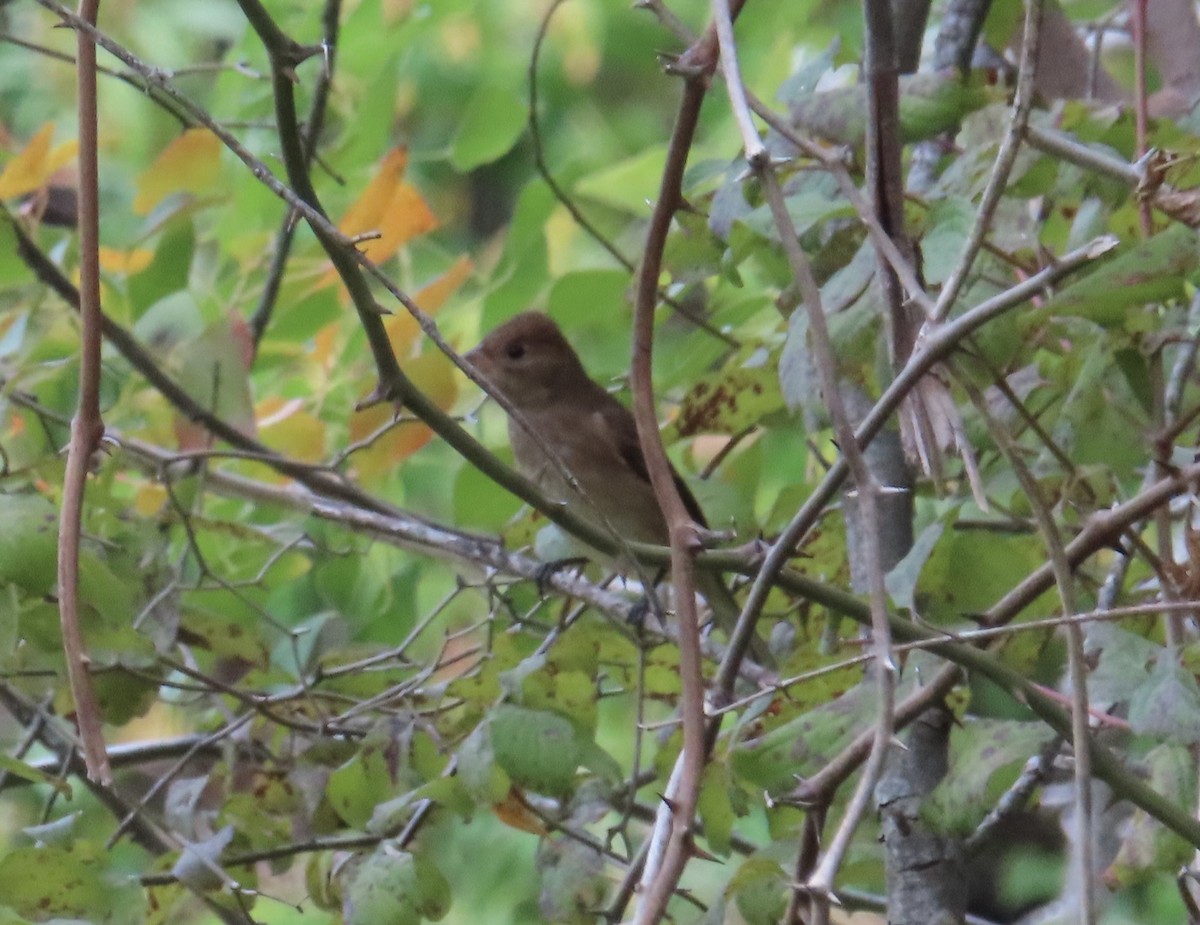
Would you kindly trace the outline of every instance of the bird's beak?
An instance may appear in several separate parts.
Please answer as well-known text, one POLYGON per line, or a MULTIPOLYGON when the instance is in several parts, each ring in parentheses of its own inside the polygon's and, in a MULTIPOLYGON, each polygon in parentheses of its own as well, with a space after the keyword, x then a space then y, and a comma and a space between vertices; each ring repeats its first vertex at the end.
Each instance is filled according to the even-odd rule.
POLYGON ((481 346, 477 346, 463 355, 463 359, 473 367, 477 373, 481 375, 485 378, 490 378, 491 372, 491 366, 488 360, 487 354, 483 351, 481 346))

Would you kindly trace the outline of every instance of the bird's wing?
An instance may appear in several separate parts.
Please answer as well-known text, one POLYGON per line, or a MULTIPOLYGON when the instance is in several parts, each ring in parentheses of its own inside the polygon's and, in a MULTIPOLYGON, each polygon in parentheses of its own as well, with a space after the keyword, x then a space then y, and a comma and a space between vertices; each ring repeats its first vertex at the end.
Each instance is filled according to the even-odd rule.
MULTIPOLYGON (((638 436, 635 419, 629 410, 604 390, 599 389, 605 400, 596 411, 611 439, 611 445, 616 446, 621 459, 640 479, 649 484, 650 477, 638 436)), ((672 466, 671 472, 686 509, 694 521, 703 528, 709 526, 698 502, 688 486, 672 466)))

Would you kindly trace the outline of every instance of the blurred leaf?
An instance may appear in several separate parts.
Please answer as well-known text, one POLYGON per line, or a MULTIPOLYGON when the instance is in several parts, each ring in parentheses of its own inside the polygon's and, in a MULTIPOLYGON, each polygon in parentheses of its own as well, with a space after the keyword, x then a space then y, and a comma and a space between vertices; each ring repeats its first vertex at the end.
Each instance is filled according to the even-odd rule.
POLYGON ((215 891, 224 885, 220 861, 221 854, 233 839, 234 831, 233 826, 227 826, 207 839, 186 845, 177 861, 172 869, 172 873, 180 882, 201 893, 215 891))
MULTIPOLYGON (((256 424, 248 372, 251 350, 245 335, 245 323, 231 316, 218 321, 206 329, 202 334, 181 347, 177 377, 178 383, 198 404, 249 436, 256 436, 256 424)), ((197 425, 180 418, 175 425, 181 449, 200 449, 207 446, 208 432, 197 425)))
MULTIPOLYGON (((1123 837, 1117 855, 1105 875, 1110 886, 1125 887, 1148 879, 1151 872, 1180 869, 1188 863, 1195 850, 1185 840, 1141 809, 1135 809, 1132 818, 1122 826, 1123 837)), ((1151 750, 1142 761, 1149 767, 1149 786, 1176 806, 1194 806, 1197 788, 1193 761, 1186 747, 1163 743, 1151 750)))
MULTIPOLYGON (((383 262, 412 240, 436 228, 438 221, 420 193, 403 179, 408 157, 406 148, 394 148, 386 155, 375 176, 338 224, 341 231, 350 236, 377 232, 378 236, 361 242, 359 248, 372 262, 383 262)), ((337 277, 336 271, 330 268, 322 282, 329 282, 337 277)))
POLYGON ((885 585, 889 595, 898 607, 910 610, 914 609, 916 587, 921 571, 941 536, 947 522, 943 518, 928 524, 915 539, 911 547, 900 562, 895 565, 885 576, 885 585))
MULTIPOLYGON (((374 439, 350 458, 360 477, 368 482, 390 473, 396 465, 426 445, 433 438, 433 433, 426 424, 411 419, 399 420, 395 408, 388 404, 377 404, 354 413, 350 420, 350 437, 353 442, 362 442, 375 435, 374 439)), ((453 406, 458 393, 459 375, 452 363, 435 348, 406 362, 403 369, 416 386, 428 395, 438 407, 446 410, 453 406)))
MULTIPOLYGON (((72 796, 72 789, 70 783, 59 776, 46 773, 19 759, 6 755, 0 755, 0 770, 32 783, 46 784, 50 786, 66 799, 70 800, 72 796)), ((26 829, 26 834, 36 838, 42 838, 30 829, 26 829)), ((74 815, 65 818, 74 819, 74 815)))
POLYGON ((1072 315, 1081 315, 1101 325, 1112 326, 1127 322, 1130 313, 1144 305, 1182 297, 1185 282, 1195 270, 1197 259, 1197 233, 1185 225, 1176 223, 1149 239, 1124 248, 1090 273, 1065 286, 1036 313, 1036 317, 1072 315))
POLYGON ((790 879, 778 862, 765 857, 752 856, 741 863, 725 889, 725 898, 733 898, 747 925, 770 925, 779 921, 785 911, 788 886, 790 879))
POLYGON ((110 854, 78 842, 74 847, 49 846, 13 849, 0 858, 0 906, 9 906, 19 914, 35 921, 72 919, 112 925, 136 925, 143 921, 146 906, 144 894, 133 879, 119 876, 109 869, 110 854))
POLYGON ((944 283, 960 258, 964 242, 968 239, 975 222, 976 210, 973 204, 965 199, 951 197, 935 201, 927 219, 928 228, 921 242, 924 278, 928 284, 944 283))
POLYGON ((364 828, 372 818, 377 806, 387 799, 395 784, 394 776, 389 769, 384 747, 386 743, 376 740, 363 745, 357 754, 331 774, 326 790, 326 794, 331 804, 345 822, 355 828, 364 828))
POLYGON ((326 454, 326 425, 322 420, 306 410, 301 399, 286 400, 276 396, 270 396, 258 403, 255 413, 260 438, 268 445, 291 458, 314 463, 322 461, 326 454))
POLYGON ((731 850, 731 838, 736 817, 730 796, 733 783, 729 767, 721 762, 711 762, 705 769, 697 804, 697 810, 705 837, 712 851, 719 856, 727 857, 731 850))
POLYGON ((136 248, 126 251, 122 251, 110 247, 100 246, 99 251, 99 262, 101 269, 106 272, 126 276, 136 275, 151 265, 155 255, 153 251, 145 248, 136 248))
POLYGON ((399 851, 385 844, 368 856, 354 872, 353 878, 346 888, 343 912, 346 925, 416 925, 423 919, 437 921, 444 917, 450 906, 450 886, 436 866, 423 857, 399 851))
POLYGON ((656 199, 666 147, 652 146, 629 158, 587 177, 576 184, 575 192, 580 196, 636 216, 648 216, 651 202, 656 199))
MULTIPOLYGON (((919 141, 955 128, 964 116, 988 103, 988 94, 981 75, 974 75, 966 82, 954 71, 901 76, 900 81, 901 139, 906 142, 919 141)), ((791 120, 801 129, 836 143, 860 145, 864 140, 866 121, 866 97, 863 85, 838 88, 792 99, 791 120)))
POLYGON ((562 836, 552 837, 542 841, 538 849, 536 864, 540 879, 538 910, 547 921, 564 925, 592 925, 596 919, 596 910, 602 909, 610 887, 605 869, 606 865, 604 856, 592 847, 562 836))
POLYGON ((57 576, 58 513, 52 503, 40 495, 0 493, 0 521, 6 525, 0 532, 0 584, 12 582, 32 594, 47 595, 54 586, 57 576))
POLYGON ((1026 762, 1054 737, 1054 731, 1042 723, 969 718, 952 729, 950 771, 921 804, 921 817, 938 832, 966 836, 981 822, 988 811, 1017 778, 1026 762))
POLYGON ((1164 648, 1159 651, 1155 666, 1148 678, 1133 691, 1129 703, 1129 723, 1135 733, 1149 736, 1166 743, 1180 745, 1194 745, 1200 742, 1200 689, 1194 676, 1182 669, 1171 651, 1164 648))
POLYGON ((39 189, 48 183, 54 173, 71 162, 77 155, 78 143, 74 139, 50 149, 54 133, 54 124, 49 122, 41 126, 21 152, 6 163, 0 174, 0 199, 11 199, 39 189))
POLYGON ((527 105, 514 92, 499 84, 485 81, 480 84, 462 116, 451 147, 450 162, 459 171, 465 172, 498 159, 510 151, 524 131, 528 115, 527 105))
POLYGON ((178 192, 201 196, 219 190, 221 141, 207 128, 194 128, 186 130, 163 149, 154 162, 138 179, 136 195, 133 202, 133 212, 138 215, 147 215, 167 197, 178 192))
POLYGON ((496 762, 518 785, 541 793, 560 795, 569 792, 575 781, 576 772, 582 761, 582 752, 575 729, 569 721, 558 714, 527 709, 511 705, 502 705, 493 712, 488 726, 496 762))

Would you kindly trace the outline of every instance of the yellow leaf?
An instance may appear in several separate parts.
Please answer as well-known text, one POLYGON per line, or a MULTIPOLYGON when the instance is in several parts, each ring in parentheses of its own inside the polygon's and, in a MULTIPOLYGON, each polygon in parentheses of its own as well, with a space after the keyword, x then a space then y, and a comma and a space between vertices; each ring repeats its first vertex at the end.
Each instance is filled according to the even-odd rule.
POLYGON ((442 307, 446 301, 462 284, 470 275, 474 268, 471 259, 465 255, 459 257, 445 273, 419 290, 413 298, 424 311, 432 314, 442 307))
POLYGON ((256 411, 260 438, 273 448, 291 457, 307 462, 319 462, 325 457, 326 425, 303 408, 303 403, 298 399, 286 400, 277 396, 271 396, 258 403, 256 411))
POLYGON ((219 177, 220 140, 210 131, 201 127, 186 131, 168 145, 159 155, 151 166, 139 176, 132 210, 139 215, 147 215, 168 196, 179 192, 202 194, 216 190, 219 177))
POLYGON ((153 259, 154 251, 143 248, 135 248, 129 251, 125 251, 101 245, 98 253, 100 267, 106 272, 128 276, 134 276, 149 266, 153 259))
POLYGON ((167 493, 165 487, 157 483, 148 482, 140 485, 134 497, 134 511, 142 517, 151 517, 157 514, 163 507, 167 500, 167 493))
POLYGON ((406 169, 408 154, 406 147, 398 147, 391 150, 384 158, 376 175, 364 189, 357 200, 348 210, 339 224, 339 228, 347 235, 355 235, 377 229, 386 205, 390 200, 406 169))
POLYGON ((336 356, 336 349, 341 346, 340 341, 341 325, 337 322, 333 322, 320 329, 314 337, 314 345, 310 355, 321 367, 330 368, 336 356))
MULTIPOLYGON (((353 454, 352 461, 361 479, 370 481, 390 472, 397 464, 427 444, 433 437, 432 431, 424 424, 417 421, 402 420, 392 426, 369 446, 353 454)), ((457 396, 458 382, 453 364, 439 351, 433 350, 404 363, 404 370, 411 380, 443 410, 452 406, 457 396)), ((349 430, 352 441, 363 440, 391 422, 395 416, 395 408, 389 404, 373 406, 355 413, 350 419, 349 430)))
POLYGON ((40 128, 23 151, 7 163, 0 175, 0 200, 20 196, 38 189, 45 185, 56 171, 71 161, 76 156, 78 144, 75 140, 66 142, 51 151, 54 126, 49 122, 40 128))

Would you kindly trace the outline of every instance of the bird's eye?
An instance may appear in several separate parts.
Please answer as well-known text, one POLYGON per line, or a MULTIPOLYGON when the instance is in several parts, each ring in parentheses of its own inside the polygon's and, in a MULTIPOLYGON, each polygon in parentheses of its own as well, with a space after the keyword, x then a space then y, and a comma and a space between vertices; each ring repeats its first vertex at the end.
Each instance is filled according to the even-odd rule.
POLYGON ((525 346, 519 342, 511 342, 506 348, 506 353, 508 357, 514 360, 520 360, 525 354, 525 346))

